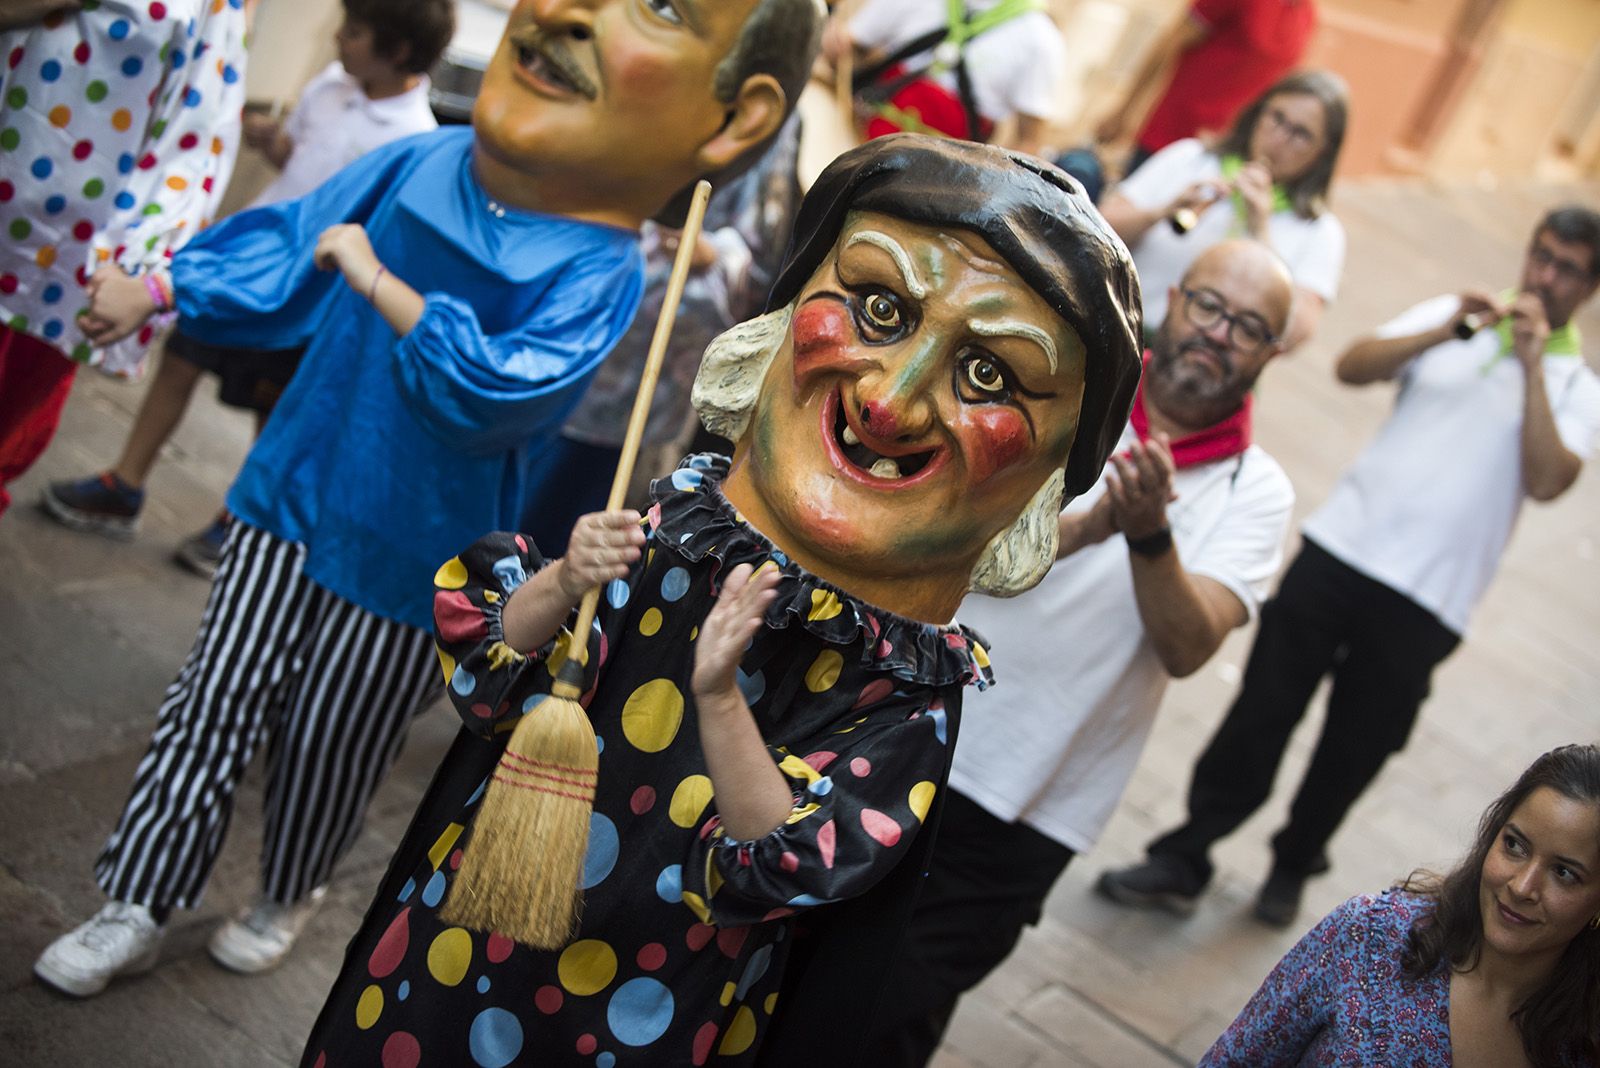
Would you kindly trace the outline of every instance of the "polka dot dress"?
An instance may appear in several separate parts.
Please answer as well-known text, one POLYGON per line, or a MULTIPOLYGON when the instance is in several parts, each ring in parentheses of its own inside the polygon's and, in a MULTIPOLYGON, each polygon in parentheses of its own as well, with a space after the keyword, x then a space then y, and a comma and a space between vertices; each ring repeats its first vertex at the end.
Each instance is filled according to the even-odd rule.
POLYGON ((328 1068, 346 1065, 691 1065, 752 1063, 777 1010, 794 926, 811 909, 867 893, 903 858, 926 818, 948 765, 949 720, 964 682, 988 680, 986 655, 970 633, 921 624, 877 611, 802 571, 740 520, 715 487, 726 461, 698 456, 656 487, 644 557, 629 576, 606 587, 589 661, 599 667, 586 701, 599 743, 599 784, 583 872, 584 908, 576 939, 559 952, 536 952, 499 935, 446 926, 437 915, 472 829, 476 809, 516 714, 538 703, 567 653, 562 642, 525 659, 501 642, 500 608, 542 560, 521 535, 493 534, 441 569, 435 583, 439 649, 449 691, 466 724, 429 790, 313 1032, 303 1063, 328 1068), (771 560, 782 570, 779 594, 739 667, 738 681, 795 801, 786 823, 757 841, 735 841, 722 829, 700 745, 690 684, 694 642, 723 573, 736 564, 771 560))
POLYGON ((245 32, 243 0, 162 0, 134 3, 86 0, 81 10, 0 35, 0 227, 0 321, 50 342, 75 360, 99 365, 110 374, 137 374, 156 327, 149 323, 132 337, 104 350, 92 348, 76 327, 76 317, 88 304, 83 287, 96 268, 112 262, 135 274, 161 263, 208 222, 230 174, 238 145, 239 113, 242 106, 245 32))

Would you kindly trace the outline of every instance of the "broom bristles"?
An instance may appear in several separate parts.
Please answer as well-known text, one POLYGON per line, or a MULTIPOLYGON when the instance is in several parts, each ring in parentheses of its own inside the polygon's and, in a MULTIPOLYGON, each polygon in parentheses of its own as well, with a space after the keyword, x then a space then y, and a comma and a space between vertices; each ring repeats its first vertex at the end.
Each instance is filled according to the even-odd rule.
POLYGON ((482 931, 497 931, 522 944, 547 951, 563 947, 574 935, 581 907, 580 881, 589 835, 598 761, 597 742, 586 712, 574 698, 550 696, 522 716, 496 768, 472 826, 472 833, 440 916, 447 923, 482 931))

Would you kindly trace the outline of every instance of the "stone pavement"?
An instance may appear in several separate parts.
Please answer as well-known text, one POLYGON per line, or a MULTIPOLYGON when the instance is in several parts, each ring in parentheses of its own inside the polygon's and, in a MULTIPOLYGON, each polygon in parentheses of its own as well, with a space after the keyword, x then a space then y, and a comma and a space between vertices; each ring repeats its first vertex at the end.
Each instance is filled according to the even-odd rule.
MULTIPOLYGON (((0 524, 0 907, 0 1059, 15 1065, 291 1065, 386 859, 454 727, 442 707, 424 714, 302 946, 280 971, 257 979, 232 976, 210 963, 203 944, 216 920, 251 895, 259 824, 260 776, 249 777, 222 862, 202 909, 176 917, 158 970, 83 1004, 52 995, 30 981, 30 963, 47 942, 100 905, 89 867, 123 799, 161 692, 187 650, 208 586, 167 562, 174 545, 209 519, 251 439, 248 419, 203 396, 172 442, 152 480, 144 532, 129 545, 69 532, 48 522, 32 506, 46 480, 98 470, 115 457, 143 387, 82 375, 53 448, 13 489, 18 503, 0 524)), ((1194 1063, 1276 959, 1315 918, 1352 893, 1381 888, 1419 864, 1448 864, 1463 847, 1479 811, 1534 755, 1559 742, 1600 739, 1600 573, 1595 564, 1600 474, 1590 470, 1572 493, 1552 506, 1530 507, 1467 643, 1445 666, 1408 750, 1392 762, 1332 845, 1333 873, 1311 883, 1306 914, 1293 932, 1268 931, 1247 915, 1288 790, 1219 849, 1220 877, 1196 916, 1186 921, 1115 910, 1087 892, 1099 870, 1138 858, 1145 840, 1177 819, 1190 765, 1232 695, 1249 637, 1236 633, 1208 668, 1171 689, 1162 718, 1125 800, 1100 846, 1075 862, 1014 957, 960 1008, 940 1068, 1133 1068, 1194 1063)), ((1511 284, 1529 228, 1542 208, 1564 198, 1600 203, 1600 188, 1437 189, 1405 182, 1345 185, 1336 204, 1351 238, 1343 291, 1312 346, 1267 371, 1258 412, 1259 435, 1296 481, 1303 516, 1381 420, 1389 392, 1336 386, 1329 366, 1345 343, 1417 299, 1470 283, 1511 284)), ((1319 713, 1315 707, 1293 745, 1282 780, 1290 785, 1304 765, 1319 713)), ((1589 307, 1580 324, 1600 339, 1600 309, 1589 307)))

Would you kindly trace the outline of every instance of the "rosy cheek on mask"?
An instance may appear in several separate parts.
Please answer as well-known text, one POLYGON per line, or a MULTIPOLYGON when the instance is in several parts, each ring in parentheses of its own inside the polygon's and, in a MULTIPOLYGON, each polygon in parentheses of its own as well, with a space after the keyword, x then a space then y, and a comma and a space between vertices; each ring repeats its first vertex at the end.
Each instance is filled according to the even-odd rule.
POLYGON ((984 405, 968 409, 954 427, 956 435, 962 440, 973 483, 977 486, 1031 455, 1033 442, 1027 422, 1021 413, 1014 408, 1002 405, 984 405))
POLYGON ((794 355, 793 372, 797 386, 812 375, 822 371, 843 369, 855 362, 851 354, 853 335, 848 310, 836 300, 824 298, 809 301, 796 311, 791 322, 794 355))

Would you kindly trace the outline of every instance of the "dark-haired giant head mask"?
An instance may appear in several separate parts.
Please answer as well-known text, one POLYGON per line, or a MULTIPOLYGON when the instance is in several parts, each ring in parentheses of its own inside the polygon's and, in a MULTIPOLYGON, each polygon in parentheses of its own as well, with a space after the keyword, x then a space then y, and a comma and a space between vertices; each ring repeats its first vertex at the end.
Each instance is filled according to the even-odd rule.
POLYGON ((821 175, 801 207, 794 244, 765 315, 725 334, 706 352, 695 400, 709 427, 737 441, 725 493, 749 520, 803 566, 855 595, 912 618, 945 623, 969 588, 1008 595, 1035 585, 1054 558, 1057 514, 1064 499, 1092 485, 1125 423, 1139 372, 1138 291, 1130 256, 1072 179, 1038 160, 971 143, 904 135, 875 140, 842 156, 821 175))

